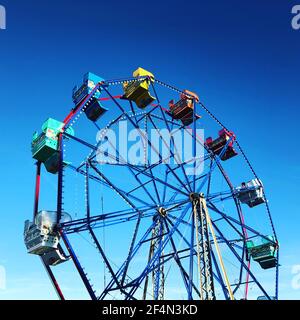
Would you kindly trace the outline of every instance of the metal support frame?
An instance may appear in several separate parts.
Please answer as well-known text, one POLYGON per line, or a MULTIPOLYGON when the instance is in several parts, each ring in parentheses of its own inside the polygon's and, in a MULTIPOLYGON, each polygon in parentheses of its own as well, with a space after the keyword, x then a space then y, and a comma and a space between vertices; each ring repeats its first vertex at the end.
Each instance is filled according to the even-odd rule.
POLYGON ((198 267, 199 283, 201 296, 201 300, 214 300, 216 299, 214 286, 212 264, 212 259, 211 254, 212 250, 209 233, 208 223, 207 218, 206 207, 204 204, 205 199, 201 195, 197 194, 193 194, 192 204, 193 210, 193 218, 196 233, 197 243, 197 255, 198 267))
MULTIPOLYGON (((153 300, 164 300, 164 283, 165 279, 164 266, 164 262, 163 251, 160 258, 159 256, 160 263, 152 272, 152 296, 153 300)), ((155 221, 155 225, 152 231, 152 239, 150 243, 149 255, 148 262, 150 262, 155 252, 158 248, 163 240, 164 234, 164 227, 163 218, 158 214, 154 217, 155 221)), ((148 274, 146 277, 143 296, 143 299, 146 300, 148 288, 149 276, 148 274)))

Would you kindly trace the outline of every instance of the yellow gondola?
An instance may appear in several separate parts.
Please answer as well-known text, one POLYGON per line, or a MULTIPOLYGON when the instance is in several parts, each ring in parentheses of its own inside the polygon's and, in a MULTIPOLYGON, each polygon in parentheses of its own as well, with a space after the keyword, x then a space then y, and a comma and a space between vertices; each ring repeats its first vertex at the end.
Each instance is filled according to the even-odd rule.
POLYGON ((151 95, 149 90, 151 82, 154 82, 154 75, 150 72, 142 68, 139 68, 133 72, 133 77, 138 78, 131 82, 126 82, 123 84, 124 94, 123 98, 134 102, 139 108, 144 109, 156 99, 151 95))

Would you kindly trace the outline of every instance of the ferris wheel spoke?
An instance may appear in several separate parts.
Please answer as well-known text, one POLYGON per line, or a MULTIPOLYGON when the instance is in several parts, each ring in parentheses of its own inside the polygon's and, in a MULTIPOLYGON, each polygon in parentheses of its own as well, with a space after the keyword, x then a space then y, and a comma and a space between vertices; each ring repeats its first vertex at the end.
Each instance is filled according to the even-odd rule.
POLYGON ((99 176, 112 188, 116 191, 119 195, 128 205, 134 209, 139 213, 140 213, 138 209, 134 203, 132 202, 131 201, 126 194, 126 193, 120 190, 101 172, 90 162, 90 165, 93 170, 96 171, 99 176))
MULTIPOLYGON (((189 203, 175 222, 174 225, 161 243, 158 249, 157 249, 148 265, 141 274, 137 281, 137 284, 140 285, 141 283, 145 278, 149 269, 151 268, 157 259, 161 254, 162 251, 165 247, 169 241, 171 236, 172 236, 175 231, 175 230, 180 223, 180 219, 184 218, 187 213, 190 206, 190 204, 189 203)), ((133 296, 137 289, 137 287, 134 287, 130 292, 133 296)))
MULTIPOLYGON (((89 173, 87 174, 84 170, 80 169, 77 168, 71 165, 69 165, 68 168, 72 169, 72 170, 81 174, 84 176, 88 175, 89 179, 90 179, 99 183, 105 186, 106 187, 111 189, 111 188, 110 184, 103 180, 89 173)), ((138 197, 131 194, 131 193, 121 189, 121 188, 115 186, 116 190, 117 191, 123 194, 126 194, 129 198, 145 205, 151 206, 152 205, 147 202, 146 202, 142 199, 138 197)))
MULTIPOLYGON (((177 188, 172 185, 168 184, 164 181, 150 173, 146 171, 148 169, 142 169, 135 165, 129 164, 131 163, 125 163, 124 161, 124 166, 128 167, 129 170, 137 181, 147 194, 149 196, 153 203, 157 203, 150 194, 149 192, 138 178, 139 174, 142 174, 152 179, 152 182, 156 181, 170 188, 175 190, 179 193, 187 195, 186 193, 185 193, 181 190, 177 188), (136 171, 139 173, 137 174, 133 174, 135 173, 132 171, 136 171)), ((113 156, 108 153, 107 154, 108 157, 112 158, 112 160, 120 161, 121 159, 118 158, 113 156)), ((154 164, 156 165, 152 165, 152 167, 153 167, 159 164, 154 164)))
MULTIPOLYGON (((110 129, 110 127, 117 123, 121 120, 124 115, 125 114, 120 114, 118 117, 111 121, 109 123, 104 129, 104 131, 106 131, 110 129)), ((87 157, 87 159, 92 159, 95 155, 96 151, 98 150, 100 145, 101 145, 101 141, 100 141, 96 143, 95 148, 92 149, 90 153, 87 157)), ((102 130, 96 122, 93 122, 98 131, 98 132, 102 130)))
POLYGON ((153 179, 154 175, 152 169, 149 169, 150 173, 152 177, 152 182, 155 192, 157 199, 157 203, 161 203, 161 201, 157 186, 155 179, 153 179))
MULTIPOLYGON (((197 182, 206 177, 207 175, 208 174, 205 174, 201 175, 194 180, 197 182)), ((178 195, 179 193, 180 192, 175 192, 170 199, 170 201, 174 201, 178 195)))
POLYGON ((135 109, 134 109, 132 101, 129 101, 130 107, 130 109, 133 114, 135 120, 137 123, 137 116, 135 112, 135 109))
MULTIPOLYGON (((240 236, 243 241, 246 241, 245 234, 238 229, 232 222, 231 220, 227 219, 228 216, 226 215, 224 216, 222 216, 222 218, 213 220, 215 223, 219 221, 224 221, 240 236)), ((207 206, 214 211, 219 213, 220 210, 212 203, 209 200, 207 206)))
POLYGON ((70 242, 65 233, 61 230, 60 231, 61 236, 70 255, 73 261, 75 266, 78 271, 83 282, 92 300, 97 300, 96 292, 94 290, 92 285, 87 277, 87 275, 84 271, 84 270, 75 253, 72 247, 70 242))
MULTIPOLYGON (((176 254, 176 258, 175 260, 180 270, 185 287, 188 295, 189 295, 190 290, 189 286, 191 285, 191 286, 195 291, 200 298, 201 295, 193 280, 190 280, 189 274, 188 273, 183 266, 181 262, 181 258, 179 258, 177 249, 174 241, 173 238, 174 235, 172 235, 171 240, 170 240, 174 251, 176 254)), ((171 227, 175 226, 173 224, 172 222, 171 224, 169 219, 166 219, 165 221, 166 227, 169 233, 170 228, 169 230, 168 222, 170 223, 171 227)), ((182 239, 189 245, 188 241, 182 235, 182 239)), ((175 231, 180 233, 178 230, 178 228, 176 228, 175 231)), ((191 248, 187 248, 186 251, 189 251, 190 249, 191 248)), ((184 251, 186 250, 181 250, 184 251)))
MULTIPOLYGON (((151 178, 152 178, 154 186, 158 200, 158 202, 160 202, 159 198, 158 189, 157 191, 156 181, 163 182, 159 179, 158 179, 153 175, 152 170, 154 168, 162 162, 162 160, 161 159, 158 163, 154 164, 143 170, 140 169, 140 172, 137 174, 142 174, 146 175, 151 178), (145 172, 148 170, 150 172, 145 172)), ((124 166, 128 166, 130 170, 130 171, 134 169, 138 169, 138 166, 131 166, 130 164, 126 163, 124 159, 120 158, 122 159, 117 159, 124 162, 124 166)), ((111 147, 117 152, 117 156, 119 157, 119 154, 117 149, 110 143, 111 147)), ((143 188, 146 193, 151 197, 151 196, 147 190, 148 189, 143 188)), ((135 175, 134 176, 137 180, 137 175, 135 175)), ((140 180, 137 181, 142 185, 140 180)), ((169 167, 168 168, 169 170, 173 170, 169 167)), ((152 197, 152 201, 155 202, 153 198, 152 197)), ((181 165, 182 170, 184 171, 184 170, 181 165)), ((173 153, 172 156, 174 157, 173 153)), ((127 112, 123 113, 126 114, 126 113, 127 112)), ((186 186, 188 185, 187 183, 186 186)))
POLYGON ((144 171, 146 170, 141 170, 141 169, 137 167, 133 167, 131 168, 141 174, 142 172, 142 174, 154 179, 155 180, 161 184, 166 186, 170 189, 171 189, 177 192, 182 195, 188 196, 189 194, 169 183, 168 183, 161 179, 156 176, 153 176, 147 172, 144 171))
MULTIPOLYGON (((89 221, 87 218, 79 220, 76 220, 71 223, 62 224, 62 227, 65 228, 67 234, 81 232, 87 230, 88 227, 91 226, 95 229, 119 224, 129 222, 136 220, 139 216, 135 209, 131 213, 127 213, 115 215, 113 215, 110 217, 105 218, 103 215, 91 217, 89 221)), ((153 213, 146 213, 146 211, 144 211, 143 215, 142 213, 142 218, 152 217, 153 213)))
POLYGON ((139 215, 132 238, 128 254, 127 258, 125 262, 125 265, 122 277, 121 284, 124 285, 124 282, 126 278, 130 262, 131 262, 131 258, 132 254, 135 244, 137 238, 138 232, 140 225, 141 219, 141 215, 139 215))
POLYGON ((165 123, 165 122, 169 124, 170 125, 172 125, 178 127, 179 130, 183 128, 183 126, 178 123, 171 120, 166 119, 165 121, 164 118, 159 116, 160 115, 154 114, 152 112, 151 117, 160 121, 163 123, 165 123))
MULTIPOLYGON (((159 270, 160 266, 167 262, 163 259, 161 262, 162 250, 164 249, 162 249, 157 259, 157 264, 152 266, 152 268, 149 268, 145 276, 146 278, 146 282, 148 282, 147 278, 149 273, 154 272, 155 269, 156 271, 156 277, 159 277, 159 274, 157 270, 159 270)), ((159 241, 159 245, 157 246, 157 250, 163 246, 163 240, 165 235, 161 233, 159 241)), ((151 247, 152 245, 153 250, 151 254, 149 254, 149 264, 151 263, 152 259, 156 253, 155 251, 154 253, 154 247, 155 249, 156 245, 153 246, 153 241, 151 247)), ((185 201, 183 202, 178 204, 166 210, 165 212, 167 212, 167 210, 172 210, 185 203, 187 202, 185 201)), ((138 286, 142 285, 139 279, 137 279, 132 282, 132 285, 134 285, 136 281, 138 282, 138 286)), ((123 278, 126 274, 126 267, 123 274, 123 278)), ((162 228, 160 226, 160 232, 162 232, 162 228)), ((130 256, 128 256, 128 261, 130 260, 130 256)), ((156 289, 156 293, 155 297, 156 296, 158 292, 156 289)), ((166 235, 168 236, 169 235, 169 231, 166 235)), ((161 220, 158 218, 157 218, 157 219, 161 220)), ((159 225, 162 226, 162 224, 159 225)), ((155 229, 156 228, 152 229, 155 230, 155 229)), ((166 243, 164 246, 165 247, 166 243)))
MULTIPOLYGON (((188 290, 188 275, 182 264, 180 260, 178 249, 176 247, 174 239, 174 235, 172 235, 170 239, 170 241, 172 248, 174 252, 174 259, 180 271, 183 282, 185 286, 186 290, 188 290)), ((164 219, 164 223, 167 231, 169 234, 170 230, 168 223, 166 219, 164 219)))
MULTIPOLYGON (((161 134, 154 122, 150 116, 150 120, 153 125, 153 126, 159 134, 163 141, 166 147, 167 147, 175 161, 177 161, 180 163, 182 163, 182 159, 178 159, 176 160, 175 154, 176 154, 178 157, 178 149, 175 143, 174 144, 174 139, 172 135, 171 136, 170 142, 171 142, 169 146, 168 145, 165 141, 164 137, 161 134), (175 150, 175 153, 173 151, 171 151, 171 143, 175 150)), ((179 165, 184 176, 186 182, 186 186, 189 186, 189 190, 191 191, 191 186, 184 168, 183 165, 179 165)), ((162 109, 161 105, 159 105, 159 108, 163 117, 165 124, 170 134, 171 132, 170 127, 168 122, 167 122, 165 114, 163 110, 162 109)))
MULTIPOLYGON (((236 209, 238 214, 239 220, 242 223, 240 224, 245 224, 244 217, 241 207, 240 203, 238 201, 235 196, 235 191, 234 187, 224 169, 219 160, 217 163, 218 167, 224 178, 231 191, 232 197, 234 201, 236 209)), ((243 236, 246 242, 248 240, 248 236, 247 231, 243 226, 242 229, 243 236)))
MULTIPOLYGON (((123 293, 127 298, 128 296, 127 292, 123 289, 122 288, 121 284, 116 276, 110 263, 107 258, 103 249, 98 239, 93 230, 89 225, 88 227, 89 233, 90 233, 95 244, 104 262, 117 286, 121 293, 123 293)), ((130 296, 130 298, 134 298, 132 297, 130 296)))
MULTIPOLYGON (((134 172, 133 169, 133 167, 137 167, 129 164, 128 161, 125 160, 114 145, 109 141, 108 142, 109 144, 114 151, 115 151, 118 158, 118 160, 122 161, 122 162, 128 169, 137 182, 138 182, 139 186, 141 186, 150 199, 154 204, 157 203, 150 193, 145 187, 142 182, 134 172)), ((128 116, 127 112, 123 113, 123 114, 128 116)), ((153 184, 155 184, 155 181, 152 179, 153 184)), ((152 173, 151 176, 153 177, 152 173)), ((155 186, 156 188, 156 185, 155 186)))
POLYGON ((226 191, 215 193, 207 193, 206 196, 207 201, 208 201, 212 202, 216 200, 218 201, 222 201, 228 199, 232 199, 233 197, 232 190, 228 190, 226 191))
MULTIPOLYGON (((158 155, 159 159, 162 159, 162 155, 161 154, 153 145, 145 135, 140 129, 140 128, 130 117, 126 116, 128 120, 134 127, 136 129, 140 132, 139 133, 148 144, 151 149, 158 155)), ((190 192, 189 191, 179 178, 178 176, 168 164, 165 165, 170 169, 170 170, 179 184, 181 184, 184 189, 188 192, 190 192)), ((122 106, 116 101, 105 87, 103 87, 103 88, 106 92, 112 99, 122 112, 126 113, 122 106)))
MULTIPOLYGON (((116 212, 116 211, 108 213, 103 213, 100 215, 91 215, 90 219, 85 218, 71 221, 69 222, 62 223, 61 226, 65 231, 68 234, 72 233, 86 230, 90 225, 94 228, 99 228, 104 226, 109 227, 112 223, 115 224, 122 223, 131 221, 138 217, 139 214, 136 209, 132 209, 128 210, 124 210, 116 212)), ((148 206, 146 207, 139 207, 138 209, 142 214, 142 218, 152 217, 156 211, 157 213, 157 206, 148 206)), ((183 205, 188 201, 185 200, 181 200, 174 206, 174 202, 170 203, 167 202, 162 204, 166 212, 171 211, 183 205), (167 208, 171 203, 173 207, 167 208)))
MULTIPOLYGON (((133 259, 143 244, 150 234, 155 224, 155 222, 153 221, 149 228, 146 231, 139 241, 135 246, 130 257, 131 261, 133 259)), ((104 299, 108 292, 113 289, 113 287, 115 283, 113 278, 102 293, 99 299, 101 300, 104 299)), ((116 276, 118 279, 123 275, 125 266, 126 264, 126 260, 121 266, 116 273, 116 276)))
MULTIPOLYGON (((225 213, 218 209, 214 206, 208 205, 208 209, 209 208, 219 214, 226 220, 232 221, 234 223, 244 228, 253 233, 257 237, 263 238, 269 242, 271 241, 270 239, 253 228, 240 222, 240 221, 230 216, 225 214, 225 213)), ((273 244, 276 244, 274 241, 273 244)))
POLYGON ((257 285, 265 296, 270 300, 272 300, 271 299, 267 292, 256 278, 252 272, 245 263, 237 252, 234 248, 233 246, 226 238, 220 230, 216 225, 217 224, 212 223, 215 229, 219 235, 224 241, 227 246, 234 255, 242 265, 244 268, 249 274, 253 280, 257 285))
MULTIPOLYGON (((225 173, 224 175, 224 170, 221 166, 221 171, 225 179, 232 191, 232 193, 235 205, 237 209, 239 220, 241 225, 242 235, 229 220, 225 218, 224 220, 235 230, 236 230, 239 235, 243 238, 244 244, 242 250, 242 257, 241 257, 243 261, 245 260, 247 256, 246 250, 246 241, 248 241, 252 238, 248 235, 247 229, 243 226, 245 224, 243 214, 240 205, 234 197, 234 194, 232 185, 229 179, 225 173)), ((249 274, 247 271, 246 276, 247 281, 246 285, 245 294, 245 299, 247 299, 248 289, 249 278, 249 274)), ((240 268, 239 283, 243 282, 242 281, 243 273, 243 265, 241 265, 240 268)), ((248 261, 248 267, 250 270, 250 261, 248 261)), ((236 285, 236 289, 237 291, 240 285, 236 285)), ((215 205, 211 204, 213 206, 216 208, 215 205)))

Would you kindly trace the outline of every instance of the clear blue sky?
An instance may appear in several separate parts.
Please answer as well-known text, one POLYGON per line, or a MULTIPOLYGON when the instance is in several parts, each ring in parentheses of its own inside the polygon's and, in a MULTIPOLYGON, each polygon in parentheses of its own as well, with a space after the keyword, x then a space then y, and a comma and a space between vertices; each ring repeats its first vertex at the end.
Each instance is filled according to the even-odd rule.
POLYGON ((48 0, 42 1, 0 0, 7 10, 7 30, 0 32, 0 97, 2 140, 0 152, 1 173, 0 252, 0 265, 5 267, 7 274, 7 290, 0 290, 0 299, 45 298, 56 298, 38 260, 27 255, 23 242, 23 221, 32 215, 34 176, 34 169, 30 151, 31 135, 49 115, 61 120, 71 107, 71 90, 86 71, 92 71, 106 78, 127 77, 137 66, 143 66, 156 74, 158 78, 183 88, 187 87, 198 92, 203 102, 230 128, 234 130, 265 185, 281 245, 281 298, 300 298, 300 290, 291 289, 291 266, 300 264, 299 215, 298 201, 300 176, 299 151, 299 116, 300 32, 291 29, 291 8, 297 1, 278 0, 242 1, 238 0, 194 1, 150 1, 141 5, 142 1, 66 1, 48 0))

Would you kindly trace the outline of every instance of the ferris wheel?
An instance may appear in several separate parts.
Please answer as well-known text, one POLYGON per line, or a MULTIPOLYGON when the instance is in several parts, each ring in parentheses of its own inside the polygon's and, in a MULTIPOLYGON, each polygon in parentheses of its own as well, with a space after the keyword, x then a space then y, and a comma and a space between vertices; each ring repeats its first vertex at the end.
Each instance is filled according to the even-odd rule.
POLYGON ((157 79, 151 72, 139 68, 127 79, 105 80, 91 73, 86 74, 82 85, 73 89, 74 107, 62 123, 51 118, 43 124, 41 133, 35 133, 32 142, 32 153, 37 165, 34 211, 33 220, 25 223, 24 238, 28 253, 39 256, 49 276, 60 299, 66 299, 55 276, 62 269, 74 266, 82 281, 82 288, 91 299, 161 300, 168 299, 210 300, 219 299, 278 299, 279 245, 263 184, 255 172, 234 133, 226 128, 204 105, 198 95, 188 90, 180 90, 157 79), (44 177, 57 183, 57 189, 41 188, 44 177))

